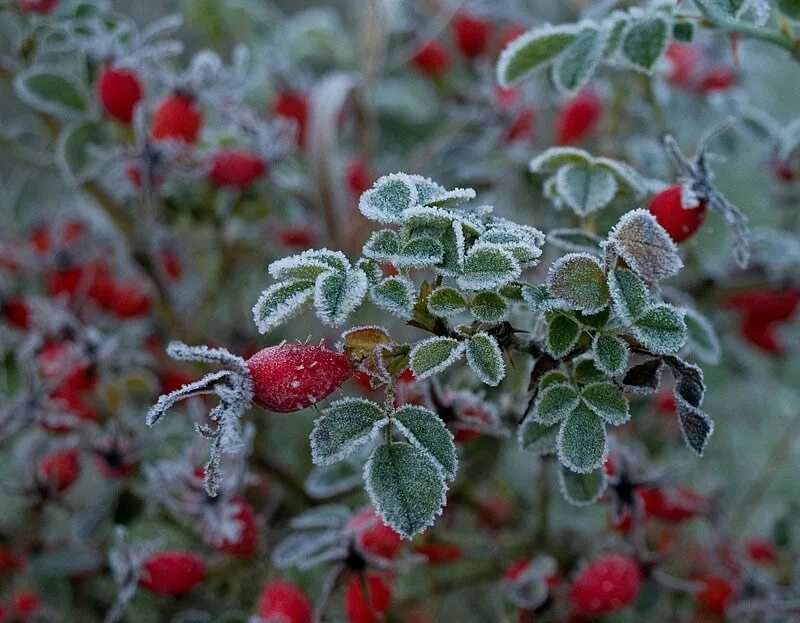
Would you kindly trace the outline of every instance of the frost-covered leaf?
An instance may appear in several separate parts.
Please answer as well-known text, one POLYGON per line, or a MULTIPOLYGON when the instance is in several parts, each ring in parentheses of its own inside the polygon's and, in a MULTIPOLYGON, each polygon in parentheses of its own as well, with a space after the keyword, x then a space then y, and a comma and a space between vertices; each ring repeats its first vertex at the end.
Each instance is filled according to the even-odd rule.
POLYGON ((665 362, 671 369, 675 382, 673 389, 674 394, 677 402, 684 402, 694 407, 699 407, 703 402, 705 391, 705 387, 704 376, 701 368, 693 364, 688 363, 677 357, 665 357, 665 362))
POLYGON ((316 559, 324 552, 336 547, 340 534, 334 529, 318 529, 289 534, 276 545, 272 553, 272 562, 277 568, 282 569, 296 567, 305 567, 306 561, 316 559))
POLYGON ((619 51, 620 55, 630 66, 647 73, 651 72, 659 59, 663 56, 670 39, 670 25, 664 16, 657 15, 631 19, 623 36, 619 51))
POLYGON ((574 253, 565 255, 553 263, 548 274, 547 283, 550 294, 554 297, 566 303, 570 308, 584 311, 591 314, 599 311, 605 307, 609 300, 609 290, 604 273, 597 259, 587 254, 574 253))
POLYGON ((386 229, 374 231, 364 246, 362 252, 365 257, 381 262, 393 263, 395 259, 401 250, 401 242, 398 233, 392 230, 386 229))
POLYGON ((394 260, 394 265, 399 268, 420 268, 429 267, 440 263, 443 259, 444 250, 442 244, 436 239, 429 237, 424 237, 411 240, 405 244, 399 254, 394 260))
POLYGON ((559 196, 576 214, 583 216, 596 211, 608 205, 614 198, 618 190, 618 186, 614 177, 607 169, 575 164, 570 164, 559 169, 556 178, 556 188, 559 196))
POLYGON ((417 343, 411 350, 409 357, 410 367, 416 379, 423 379, 434 375, 442 371, 457 361, 463 354, 466 347, 465 343, 453 338, 443 337, 433 337, 417 343))
POLYGON ((551 309, 555 302, 550 295, 546 285, 526 285, 521 288, 521 295, 526 304, 530 307, 532 311, 537 311, 551 309))
POLYGON ((619 375, 626 369, 629 357, 629 348, 626 342, 617 336, 607 333, 598 332, 594 337, 592 355, 598 368, 606 374, 613 377, 619 375))
POLYGON ((486 384, 492 386, 498 385, 505 376, 505 365, 502 352, 495 338, 484 332, 478 332, 469 339, 466 348, 466 355, 468 364, 475 374, 486 384))
POLYGON ((303 280, 316 279, 320 274, 331 271, 344 272, 351 268, 350 263, 345 255, 339 251, 331 251, 327 249, 310 249, 299 254, 280 259, 270 264, 267 271, 275 280, 293 280, 298 279, 303 280))
POLYGON ((595 362, 591 357, 585 356, 576 363, 573 373, 574 381, 582 385, 606 380, 606 375, 596 366, 595 362))
POLYGON ((588 385, 581 391, 581 396, 586 405, 596 414, 608 423, 617 426, 623 424, 629 420, 630 416, 628 400, 620 390, 610 383, 601 382, 588 385))
POLYGON ((294 530, 337 529, 343 528, 352 516, 352 512, 347 506, 336 504, 325 504, 310 509, 298 515, 291 518, 289 522, 289 527, 294 530))
POLYGON ((547 239, 548 243, 562 250, 569 252, 579 252, 595 254, 600 254, 600 243, 603 241, 598 236, 580 229, 572 228, 561 228, 550 230, 547 235, 547 239))
POLYGON ((373 302, 379 307, 402 319, 406 319, 411 317, 412 312, 416 296, 414 285, 409 279, 401 276, 395 276, 387 278, 380 283, 371 288, 370 293, 373 302))
POLYGON ((718 338, 715 330, 710 321, 696 310, 685 308, 685 314, 684 319, 687 329, 688 337, 685 349, 693 354, 701 361, 712 365, 719 363, 721 355, 721 350, 718 338))
POLYGON ((630 17, 627 13, 616 11, 609 16, 603 23, 608 34, 603 52, 603 59, 610 59, 617 51, 630 17))
POLYGON ((533 417, 527 416, 520 425, 517 432, 518 441, 522 449, 539 455, 554 454, 556 450, 556 438, 558 430, 558 426, 545 426, 535 421, 533 417))
POLYGON ((95 176, 104 163, 91 153, 93 148, 109 145, 111 138, 104 124, 94 120, 86 120, 65 127, 60 134, 56 145, 57 161, 62 174, 67 181, 72 184, 81 184, 95 176))
POLYGON ((403 221, 402 212, 418 204, 418 191, 410 176, 403 173, 396 173, 381 177, 374 184, 372 188, 361 195, 359 202, 359 209, 363 215, 369 219, 377 221, 384 224, 399 223, 403 221))
POLYGON ((328 499, 354 490, 362 485, 363 477, 363 461, 357 462, 351 456, 351 460, 345 460, 329 465, 312 467, 304 483, 304 490, 313 498, 319 500, 328 499))
POLYGON ((382 408, 374 402, 360 398, 345 398, 334 402, 324 409, 321 416, 315 420, 310 437, 312 460, 317 465, 327 465, 343 459, 368 442, 388 421, 382 408))
POLYGON ((87 110, 89 100, 82 88, 76 84, 72 77, 63 74, 58 71, 35 66, 19 75, 14 79, 14 87, 17 94, 23 101, 37 111, 65 118, 74 118, 79 116, 87 110))
POLYGON ((579 395, 573 386, 567 383, 558 382, 550 384, 541 389, 535 400, 531 414, 532 418, 537 422, 546 426, 552 425, 562 420, 576 408, 580 401, 579 395))
POLYGON ((631 268, 647 282, 657 282, 677 274, 683 266, 677 247, 668 234, 658 223, 653 215, 642 209, 636 209, 625 214, 609 234, 608 241, 631 268))
POLYGON ((409 539, 434 523, 436 516, 440 514, 446 501, 446 485, 443 472, 430 458, 426 452, 411 444, 394 442, 379 446, 370 457, 364 468, 365 486, 380 519, 403 537, 409 539))
POLYGON ((275 328, 310 306, 313 299, 315 286, 314 281, 308 280, 301 280, 289 282, 283 281, 273 285, 263 292, 253 308, 254 321, 259 332, 263 334, 275 328))
POLYGON ((607 486, 607 478, 603 466, 585 473, 576 473, 560 465, 559 472, 559 482, 561 491, 566 501, 577 506, 584 506, 596 502, 603 494, 607 486))
POLYGON ((566 94, 575 94, 589 81, 601 59, 602 52, 605 45, 605 33, 594 27, 586 27, 576 34, 575 38, 570 44, 556 59, 553 65, 551 75, 558 90, 566 94))
POLYGON ((488 291, 476 294, 472 299, 470 303, 470 309, 473 315, 479 320, 484 323, 491 324, 495 324, 505 319, 508 312, 508 304, 502 296, 493 292, 488 291))
POLYGON ((436 316, 449 317, 467 311, 468 307, 468 303, 462 294, 454 288, 444 286, 436 289, 427 297, 427 306, 429 311, 436 316))
POLYGON ((592 156, 586 151, 582 149, 573 147, 551 147, 543 152, 538 156, 532 159, 529 164, 529 170, 533 173, 554 172, 567 165, 575 165, 587 167, 591 166, 594 160, 592 156))
POLYGON ((622 380, 623 389, 627 392, 637 394, 649 395, 655 393, 660 385, 661 381, 661 377, 664 365, 661 359, 655 358, 633 366, 629 368, 622 380))
POLYGON ((650 307, 631 325, 630 330, 634 337, 653 353, 658 354, 670 354, 678 352, 684 345, 687 339, 687 329, 684 319, 684 311, 667 304, 658 304, 650 307))
POLYGON ((455 477, 457 466, 456 450, 453 436, 439 417, 431 410, 423 407, 407 405, 396 410, 392 415, 394 423, 410 443, 418 447, 428 454, 433 461, 438 464, 447 478, 451 480, 455 477))
POLYGON ((604 422, 584 405, 580 404, 575 410, 570 413, 560 426, 557 438, 557 450, 559 461, 571 471, 579 473, 586 473, 601 467, 607 455, 607 436, 604 422))
POLYGON ((347 318, 362 302, 367 292, 367 276, 361 269, 353 269, 346 272, 333 272, 321 274, 316 280, 314 294, 314 303, 318 316, 324 323, 335 326, 344 322, 347 318))
POLYGON ((475 198, 476 195, 474 189, 464 188, 457 188, 452 190, 448 190, 432 180, 419 175, 409 175, 408 178, 415 186, 417 190, 419 204, 425 206, 443 207, 448 206, 454 206, 465 202, 475 198))
POLYGON ((649 302, 649 296, 646 286, 636 274, 628 269, 617 267, 608 274, 608 283, 614 311, 625 324, 630 324, 644 312, 649 302))
POLYGON ((479 238, 478 243, 488 243, 509 250, 517 261, 523 266, 532 266, 536 264, 542 252, 541 247, 544 242, 544 236, 538 229, 511 223, 497 218, 479 238))
POLYGON ((780 11, 786 16, 795 21, 800 21, 800 0, 777 0, 777 5, 780 11))
POLYGON ((714 430, 714 423, 708 415, 696 407, 689 404, 684 401, 677 400, 677 413, 683 437, 686 443, 698 456, 702 456, 706 445, 714 430))
POLYGON ((546 342, 546 347, 549 354, 556 358, 562 357, 569 353, 576 344, 581 332, 580 326, 573 318, 559 314, 548 323, 546 342))
POLYGON ((510 252, 506 249, 489 244, 476 244, 470 249, 465 258, 461 274, 457 278, 457 282, 462 288, 470 290, 485 290, 498 288, 519 276, 521 270, 519 264, 510 252))
POLYGON ((565 373, 555 370, 553 370, 544 374, 539 381, 539 391, 543 391, 547 387, 552 384, 561 383, 569 383, 569 377, 565 373))
POLYGON ((529 31, 511 42, 501 53, 497 66, 497 79, 501 87, 506 88, 521 80, 536 69, 550 63, 573 42, 577 34, 581 28, 576 25, 561 25, 540 27, 529 31))
POLYGON ((441 261, 438 266, 439 272, 449 276, 454 277, 460 273, 463 268, 465 253, 465 238, 463 229, 463 225, 459 222, 453 221, 440 237, 439 241, 442 246, 443 252, 441 261))
POLYGON ((348 355, 350 359, 359 360, 373 355, 377 346, 392 343, 391 337, 387 331, 381 327, 373 326, 366 326, 362 327, 355 327, 342 333, 341 339, 339 343, 339 348, 348 355))

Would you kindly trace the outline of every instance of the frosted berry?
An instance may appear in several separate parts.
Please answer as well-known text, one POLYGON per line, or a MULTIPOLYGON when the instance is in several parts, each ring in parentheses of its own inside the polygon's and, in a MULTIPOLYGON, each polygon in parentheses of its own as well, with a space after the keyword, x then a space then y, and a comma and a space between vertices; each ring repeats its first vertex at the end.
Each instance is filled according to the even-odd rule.
POLYGON ((305 137, 309 113, 309 102, 305 95, 299 93, 285 92, 278 96, 273 105, 273 113, 277 116, 292 120, 296 122, 298 131, 297 138, 297 145, 302 147, 305 141, 305 137))
POLYGON ((208 175, 210 181, 218 187, 228 187, 243 188, 251 184, 265 173, 265 166, 262 160, 257 156, 244 150, 229 148, 218 151, 213 155, 211 169, 208 175))
POLYGON ((579 616, 594 616, 622 609, 631 604, 638 597, 642 584, 642 575, 638 564, 632 557, 622 554, 609 554, 594 561, 576 577, 569 594, 569 601, 573 613, 579 616))
POLYGON ((670 522, 682 522, 702 514, 708 510, 708 501, 705 497, 686 487, 675 486, 671 487, 641 487, 636 492, 643 504, 644 511, 647 516, 670 522))
POLYGON ((565 103, 558 112, 555 121, 554 143, 561 146, 571 145, 581 142, 593 131, 602 115, 602 104, 598 97, 590 91, 584 91, 565 103))
POLYGON ((453 35, 458 48, 463 55, 470 59, 477 57, 485 52, 491 36, 491 23, 487 20, 478 17, 465 12, 459 12, 453 18, 452 23, 453 35))
POLYGON ((258 526, 255 512, 251 504, 245 498, 236 498, 230 502, 237 509, 234 518, 240 525, 240 530, 238 538, 234 541, 229 540, 225 540, 217 544, 217 549, 234 557, 243 558, 248 558, 255 554, 258 544, 258 526))
POLYGON ((358 574, 353 574, 348 583, 345 594, 345 607, 348 623, 377 623, 382 620, 383 616, 388 609, 392 596, 392 592, 386 576, 375 573, 369 573, 366 578, 358 574), (368 597, 364 593, 364 584, 366 585, 368 597))
POLYGON ((687 209, 683 208, 681 201, 681 185, 673 185, 662 191, 652 198, 648 206, 650 212, 676 243, 681 243, 690 237, 697 231, 704 221, 706 213, 706 204, 702 201, 695 207, 687 209))
POLYGON ((719 615, 723 615, 735 596, 735 590, 731 583, 725 578, 717 576, 710 576, 702 580, 702 590, 698 593, 697 598, 698 602, 710 612, 719 615))
POLYGON ((202 114, 195 105, 193 98, 182 94, 173 94, 162 101, 156 109, 154 113, 151 133, 154 140, 174 140, 192 144, 196 142, 202 125, 202 114))
POLYGON ((254 402, 266 410, 282 413, 297 411, 309 407, 328 396, 352 375, 353 371, 348 358, 325 347, 290 343, 266 348, 253 355, 247 362, 254 386, 254 402))
POLYGON ((54 451, 45 456, 39 464, 37 471, 37 477, 41 485, 55 492, 62 493, 71 487, 80 476, 80 464, 77 452, 73 449, 54 451))
POLYGON ((40 15, 48 14, 55 10, 59 3, 59 0, 17 0, 17 4, 21 10, 31 13, 42 14, 40 15))
POLYGON ((180 596, 186 594, 203 581, 205 574, 205 565, 202 559, 189 552, 178 550, 159 552, 143 562, 139 584, 145 589, 155 594, 166 596, 180 596))
POLYGON ((380 558, 395 559, 398 555, 402 547, 402 539, 399 534, 389 527, 385 525, 377 515, 373 507, 369 507, 354 515, 348 522, 347 527, 356 533, 356 540, 363 551, 380 558))
POLYGON ((261 593, 258 603, 258 617, 266 622, 276 621, 280 623, 311 623, 313 615, 312 604, 300 588, 290 582, 282 580, 274 580, 267 583, 261 593))
POLYGON ((431 77, 438 77, 445 73, 449 65, 449 59, 445 48, 440 44, 436 42, 429 42, 418 49, 414 54, 412 58, 412 62, 415 67, 423 73, 431 77))
POLYGON ((143 92, 138 76, 133 71, 107 66, 102 72, 97 83, 97 93, 104 110, 110 116, 125 124, 131 124, 135 107, 142 100, 143 92))

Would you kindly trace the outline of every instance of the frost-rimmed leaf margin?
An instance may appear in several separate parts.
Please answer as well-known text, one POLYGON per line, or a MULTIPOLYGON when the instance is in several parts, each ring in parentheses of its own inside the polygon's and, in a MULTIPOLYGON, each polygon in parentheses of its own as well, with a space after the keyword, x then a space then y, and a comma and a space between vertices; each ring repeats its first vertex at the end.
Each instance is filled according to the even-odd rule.
POLYGON ((490 386, 497 386, 504 379, 506 370, 502 352, 495 338, 485 332, 478 332, 469 339, 466 345, 466 356, 469 367, 478 377, 484 383, 490 386))
POLYGON ((456 362, 463 356, 466 346, 464 342, 454 338, 434 336, 416 343, 409 353, 409 365, 415 377, 421 380, 437 374, 456 362), (448 356, 440 359, 437 363, 421 371, 416 367, 416 361, 420 356, 420 352, 430 348, 432 345, 449 343, 452 347, 448 356))
POLYGON ((348 397, 336 401, 327 406, 319 417, 315 419, 313 427, 309 437, 311 450, 312 462, 319 466, 326 466, 337 462, 347 457, 374 438, 381 429, 389 423, 389 419, 379 405, 368 399, 357 397, 348 397), (343 410, 349 410, 351 415, 356 415, 362 422, 361 431, 350 439, 342 442, 337 450, 325 452, 322 447, 328 442, 322 438, 326 433, 326 426, 343 415, 343 410))
POLYGON ((264 290, 252 309, 254 321, 259 333, 264 334, 279 326, 289 319, 310 307, 314 297, 315 285, 313 280, 299 280, 294 282, 282 281, 277 283, 264 290))
POLYGON ((393 412, 391 418, 392 422, 409 442, 424 451, 441 469, 448 481, 455 478, 458 467, 458 459, 453 435, 438 415, 433 411, 425 407, 414 405, 404 405, 393 412), (443 455, 442 449, 433 450, 430 446, 434 442, 443 442, 447 445, 447 456, 443 455), (422 431, 418 425, 421 417, 432 423, 432 428, 422 431), (432 436, 439 439, 431 439, 432 436))
POLYGON ((538 68, 547 66, 571 44, 579 32, 587 27, 594 27, 593 22, 583 22, 575 24, 564 24, 555 26, 547 24, 531 29, 512 41, 501 53, 496 66, 496 73, 497 81, 501 87, 507 88, 522 80, 538 68), (550 49, 543 49, 532 59, 520 58, 527 48, 531 54, 531 47, 537 43, 544 44, 548 39, 554 47, 550 49), (514 67, 515 62, 522 67, 514 67))

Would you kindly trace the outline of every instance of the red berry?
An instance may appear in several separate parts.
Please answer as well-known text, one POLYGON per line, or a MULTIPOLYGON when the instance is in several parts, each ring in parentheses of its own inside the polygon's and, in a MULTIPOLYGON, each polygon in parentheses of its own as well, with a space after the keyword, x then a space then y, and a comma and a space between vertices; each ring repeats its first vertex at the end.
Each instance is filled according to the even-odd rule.
POLYGON ((202 123, 202 114, 196 107, 192 98, 184 95, 174 94, 163 100, 156 109, 154 113, 151 132, 153 139, 158 140, 172 139, 189 143, 195 143, 199 135, 202 123))
POLYGON ((226 187, 244 188, 263 175, 265 168, 263 161, 258 157, 246 151, 232 148, 226 148, 215 153, 212 158, 212 167, 208 175, 211 182, 217 186, 226 187))
POLYGON ((105 112, 110 116, 125 124, 130 124, 132 121, 134 109, 141 99, 143 94, 141 85, 137 75, 133 71, 107 66, 102 72, 97 83, 97 93, 105 112))
POLYGON ((418 546, 414 550, 428 559, 428 564, 435 565, 443 565, 452 564, 459 561, 463 556, 463 549, 457 545, 442 543, 431 543, 418 546))
POLYGON ((61 237, 64 243, 67 247, 71 247, 85 234, 86 230, 84 223, 78 220, 68 220, 63 226, 61 230, 61 237))
POLYGON ((345 170, 345 178, 347 186, 351 193, 358 197, 369 189, 372 184, 371 178, 366 165, 361 159, 356 157, 350 160, 347 164, 345 170))
POLYGON ((48 229, 44 227, 38 227, 31 232, 30 239, 30 243, 33 250, 37 255, 43 256, 47 254, 52 250, 53 246, 52 238, 48 229))
POLYGON ((183 274, 183 265, 180 257, 176 253, 169 249, 166 249, 160 252, 159 256, 163 270, 168 277, 173 280, 179 280, 183 274))
POLYGON ((32 591, 24 590, 14 594, 11 599, 11 606, 18 620, 23 621, 27 620, 40 610, 42 603, 40 596, 32 591))
POLYGON ((42 14, 42 15, 51 13, 59 5, 59 0, 17 0, 17 3, 21 10, 31 13, 42 14))
POLYGON ((84 277, 87 296, 93 300, 99 306, 104 309, 111 309, 118 295, 117 286, 110 271, 105 265, 95 264, 86 269, 84 277))
POLYGON ((528 27, 520 24, 517 24, 506 27, 501 33, 497 42, 496 49, 498 54, 508 46, 512 42, 528 31, 528 27))
POLYGON ((23 562, 20 556, 11 550, 5 547, 0 547, 0 576, 11 573, 17 570, 22 566, 23 562))
POLYGON ((348 623, 377 623, 381 621, 391 602, 392 592, 386 577, 376 573, 371 573, 366 576, 366 583, 361 575, 355 574, 351 576, 345 592, 345 606, 348 623), (365 596, 363 588, 365 582, 369 597, 365 596))
POLYGON ((414 54, 412 58, 412 62, 416 68, 425 74, 431 77, 436 77, 441 75, 447 70, 449 63, 448 55, 444 47, 437 42, 432 41, 419 48, 414 54))
POLYGON ((309 407, 328 396, 353 374, 353 370, 348 358, 322 346, 316 346, 290 343, 266 348, 253 355, 247 362, 254 386, 254 402, 266 410, 282 413, 297 411, 309 407))
POLYGON ((515 120, 507 130, 504 137, 505 143, 510 143, 520 141, 529 141, 533 139, 533 130, 532 128, 535 116, 533 108, 529 107, 524 107, 519 113, 515 120))
POLYGON ((96 385, 96 379, 89 365, 84 363, 75 363, 73 353, 69 343, 61 341, 46 342, 39 355, 39 364, 40 372, 45 379, 61 381, 53 395, 58 395, 62 392, 73 392, 92 391, 96 385))
POLYGON ((571 589, 569 599, 573 613, 579 616, 594 616, 622 609, 635 601, 641 589, 642 577, 638 564, 632 557, 622 554, 609 554, 596 560, 576 577, 571 589))
POLYGON ((708 500, 703 496, 685 487, 644 487, 637 490, 637 494, 643 503, 644 511, 647 516, 671 522, 681 522, 697 516, 705 512, 708 507, 708 500))
POLYGON ((532 559, 528 558, 516 560, 509 564, 504 571, 503 576, 504 579, 512 582, 518 579, 521 574, 530 566, 532 559))
POLYGON ((800 303, 800 290, 787 290, 775 292, 756 290, 729 296, 723 303, 725 308, 742 312, 747 319, 761 325, 778 322, 785 322, 793 317, 800 303))
POLYGON ((677 408, 676 400, 672 391, 666 390, 668 391, 663 391, 656 397, 654 406, 657 412, 664 414, 675 415, 677 408))
POLYGON ((706 94, 728 90, 736 85, 738 81, 738 73, 734 68, 725 66, 720 66, 709 69, 705 74, 700 83, 698 88, 701 93, 706 94))
POLYGON ((702 55, 700 49, 696 46, 691 44, 674 42, 669 45, 665 55, 669 62, 670 66, 669 72, 666 79, 675 86, 686 87, 690 86, 698 63, 701 59, 702 55))
MULTIPOLYGON (((67 415, 74 417, 83 422, 96 422, 98 419, 98 415, 92 404, 84 398, 82 392, 71 389, 66 386, 61 386, 52 392, 50 397, 53 403, 67 415)), ((57 434, 71 432, 76 428, 78 423, 73 424, 60 421, 43 420, 41 423, 42 427, 49 432, 57 434)))
POLYGON ((279 228, 277 235, 278 239, 285 246, 306 249, 314 245, 315 237, 314 231, 310 225, 286 225, 279 228))
POLYGON ((775 562, 777 559, 777 553, 773 545, 769 540, 762 538, 751 538, 745 542, 745 548, 748 556, 753 562, 766 563, 775 562))
MULTIPOLYGON (((491 414, 479 405, 469 405, 461 409, 461 414, 471 421, 479 422, 487 424, 491 421, 491 414)), ((454 438, 457 443, 464 444, 471 442, 478 438, 483 432, 479 429, 473 429, 466 427, 459 426, 455 431, 454 438)))
POLYGON ((775 323, 765 324, 746 318, 741 328, 742 337, 753 346, 767 353, 774 355, 779 355, 783 353, 783 347, 779 339, 776 329, 775 323))
POLYGON ((775 159, 773 162, 773 172, 777 180, 786 183, 792 183, 796 178, 795 167, 790 159, 775 159))
POLYGON ((40 482, 51 490, 61 493, 71 487, 80 475, 80 464, 77 452, 73 449, 65 449, 67 450, 54 451, 44 457, 38 466, 37 475, 40 482))
POLYGON ((223 541, 217 545, 217 549, 234 557, 243 558, 248 558, 255 554, 258 544, 258 526, 255 512, 251 504, 243 498, 236 498, 230 502, 238 509, 234 517, 240 524, 240 532, 237 540, 233 541, 223 541))
POLYGON ((113 313, 120 318, 133 318, 145 315, 151 310, 151 299, 140 283, 135 281, 121 283, 116 286, 116 290, 112 308, 113 313))
POLYGON ((181 596, 190 591, 205 578, 205 565, 202 559, 188 551, 172 550, 155 554, 143 563, 141 576, 139 582, 142 587, 156 594, 166 596, 181 596))
POLYGON ((560 146, 571 145, 581 142, 592 132, 597 124, 602 114, 602 104, 598 97, 590 91, 584 91, 562 105, 557 115, 555 122, 554 143, 560 146))
POLYGON ((703 587, 697 596, 698 602, 711 612, 718 615, 722 615, 735 596, 735 590, 729 581, 722 577, 716 576, 712 576, 702 580, 703 587))
POLYGON ((287 92, 279 94, 273 105, 273 113, 277 116, 296 121, 298 129, 297 140, 297 146, 302 147, 305 141, 305 137, 309 113, 309 102, 305 95, 298 93, 287 92))
POLYGON ((264 622, 291 623, 311 623, 313 615, 312 604, 299 587, 287 581, 281 580, 271 580, 263 589, 258 602, 258 615, 264 622))
POLYGON ((648 209, 658 222, 668 233, 675 243, 683 242, 695 233, 704 221, 706 212, 706 204, 702 201, 694 208, 684 209, 681 203, 681 185, 673 185, 662 191, 650 200, 648 209))
POLYGON ((402 537, 390 527, 385 525, 375 512, 372 506, 361 511, 352 517, 347 524, 348 528, 356 532, 356 539, 359 545, 365 552, 381 558, 390 559, 396 559, 402 547, 402 537))
POLYGON ((27 302, 24 298, 14 298, 6 301, 2 306, 2 312, 8 322, 19 329, 26 330, 30 328, 30 311, 27 302))
POLYGON ((453 33, 458 48, 464 56, 470 59, 474 58, 484 53, 487 47, 491 34, 491 22, 465 12, 459 12, 454 17, 452 21, 453 33))

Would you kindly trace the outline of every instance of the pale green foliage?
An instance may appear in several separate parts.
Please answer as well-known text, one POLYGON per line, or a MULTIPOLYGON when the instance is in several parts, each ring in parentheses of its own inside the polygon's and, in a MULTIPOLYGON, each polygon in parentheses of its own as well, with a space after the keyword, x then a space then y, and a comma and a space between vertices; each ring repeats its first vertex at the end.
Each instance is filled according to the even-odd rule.
POLYGON ((609 300, 609 291, 605 276, 599 262, 589 254, 566 254, 553 263, 548 274, 547 284, 551 295, 563 302, 570 308, 583 311, 591 314, 599 311, 605 307, 609 300))
POLYGON ((453 338, 439 337, 433 337, 417 343, 410 352, 410 367, 416 378, 423 379, 438 373, 455 363, 463 354, 466 347, 465 343, 453 338))
POLYGON ((498 385, 505 376, 505 365, 501 351, 495 338, 481 331, 472 336, 467 343, 466 352, 468 364, 475 374, 486 384, 492 386, 498 385))
POLYGON ((686 343, 687 331, 682 311, 670 305, 660 304, 648 308, 634 323, 630 328, 633 335, 652 352, 659 354, 670 354, 678 352, 686 343))
POLYGON ((581 403, 576 409, 571 412, 561 424, 559 430, 557 438, 557 451, 560 462, 570 470, 579 473, 587 473, 601 466, 605 460, 607 453, 607 436, 605 426, 602 419, 581 403))
POLYGON ((369 400, 357 398, 346 398, 332 403, 315 422, 310 438, 312 459, 316 465, 328 465, 348 456, 375 436, 380 428, 388 423, 380 406, 369 400))

